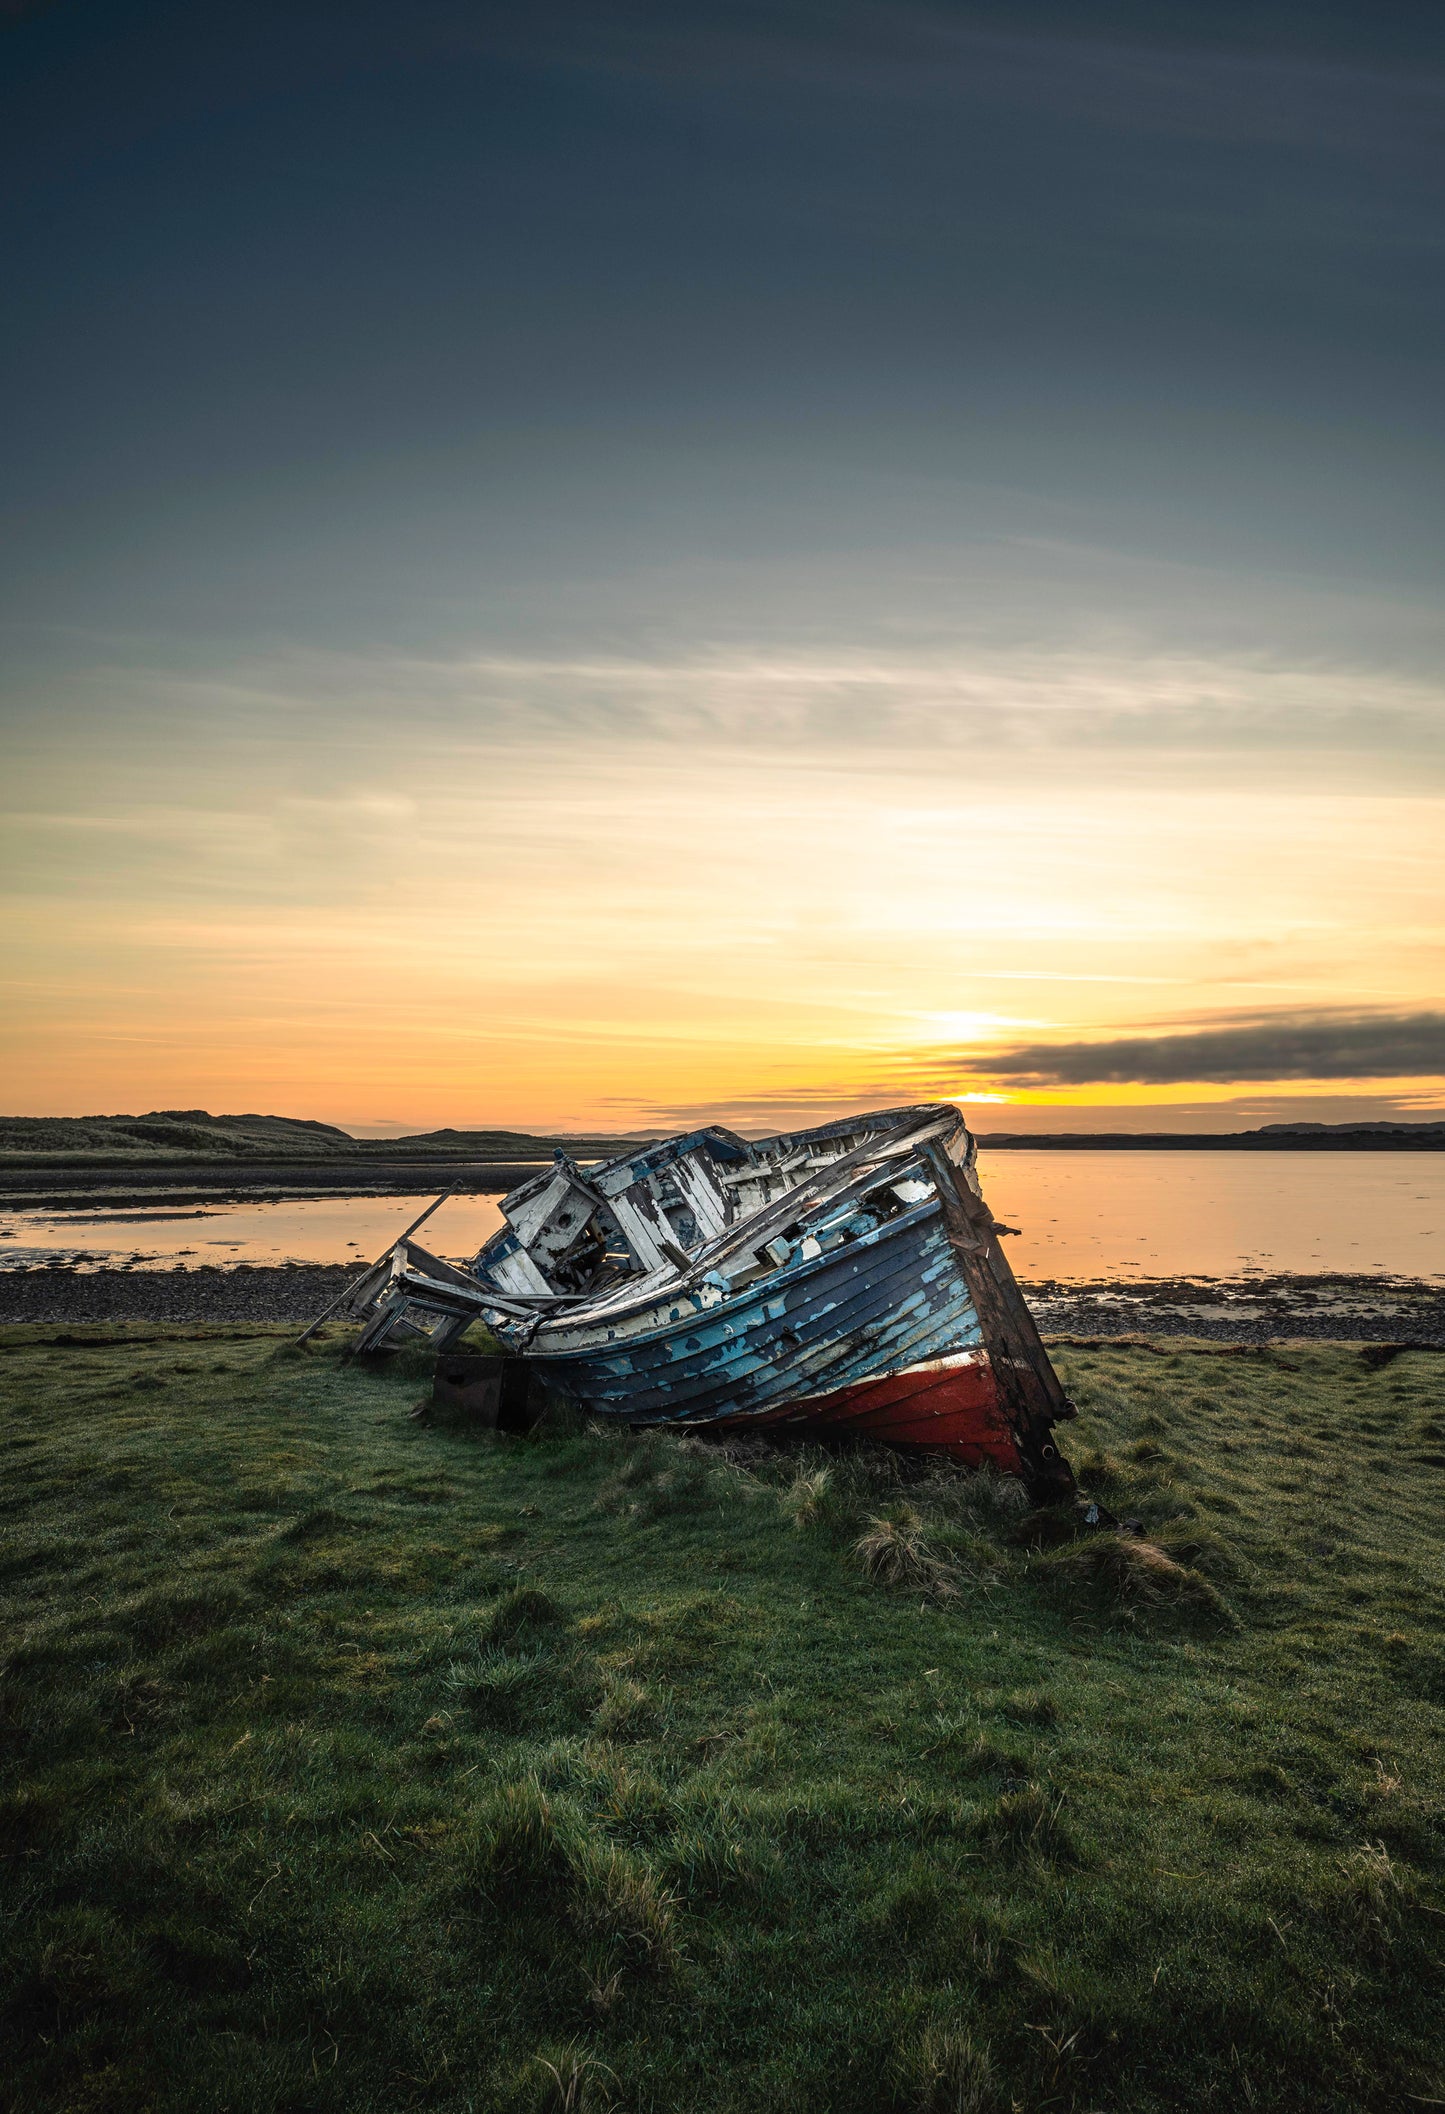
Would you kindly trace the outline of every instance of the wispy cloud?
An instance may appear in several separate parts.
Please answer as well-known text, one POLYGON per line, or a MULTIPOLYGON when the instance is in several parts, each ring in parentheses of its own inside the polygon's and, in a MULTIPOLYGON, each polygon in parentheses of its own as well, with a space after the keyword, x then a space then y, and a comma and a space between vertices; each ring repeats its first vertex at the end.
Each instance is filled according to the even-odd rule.
POLYGON ((929 750, 1024 756, 1057 747, 1152 754, 1425 755, 1445 748, 1445 687, 1439 679, 1336 659, 1296 660, 1239 653, 1167 653, 1127 640, 1112 646, 1011 647, 962 636, 913 653, 847 643, 825 652, 803 645, 604 655, 460 653, 450 657, 302 652, 253 658, 202 674, 139 662, 102 661, 60 701, 51 689, 36 698, 36 743, 52 744, 57 714, 88 723, 95 741, 123 731, 127 748, 178 724, 189 752, 216 743, 280 738, 302 756, 346 713, 349 756, 382 740, 392 754, 399 724, 405 724, 409 754, 439 744, 459 753, 577 741, 880 755, 929 750))
POLYGON ((1026 747, 1057 740, 1094 746, 1290 748, 1372 747, 1394 738, 1410 745, 1445 734, 1445 694, 1439 685, 1355 666, 1284 666, 1242 656, 1210 658, 1070 650, 998 650, 962 643, 950 652, 904 656, 845 650, 822 656, 787 650, 647 661, 640 658, 565 660, 479 657, 433 673, 443 689, 468 690, 498 718, 524 718, 530 728, 559 718, 570 732, 589 722, 601 733, 626 725, 655 736, 874 747, 899 742, 1026 747))
POLYGON ((724 10, 710 20, 644 4, 593 6, 574 2, 533 24, 520 17, 488 34, 579 66, 708 87, 738 84, 851 97, 908 108, 990 99, 1032 111, 1063 112, 1111 129, 1194 139, 1297 142, 1331 120, 1346 146, 1357 146, 1384 117, 1429 107, 1440 76, 1434 39, 1409 35, 1404 22, 1352 40, 1337 22, 1259 6, 1247 22, 1211 23, 1197 10, 1181 25, 1156 8, 1114 9, 1092 22, 1067 6, 900 5, 894 0, 859 0, 820 8, 801 0, 763 10, 724 10))
POLYGON ((1129 1084, 1146 1085, 1301 1080, 1427 1078, 1445 1074, 1445 1012, 1351 1014, 1333 1011, 1313 1014, 1280 1014, 1197 1032, 1025 1046, 974 1060, 980 1073, 1033 1088, 1129 1084))

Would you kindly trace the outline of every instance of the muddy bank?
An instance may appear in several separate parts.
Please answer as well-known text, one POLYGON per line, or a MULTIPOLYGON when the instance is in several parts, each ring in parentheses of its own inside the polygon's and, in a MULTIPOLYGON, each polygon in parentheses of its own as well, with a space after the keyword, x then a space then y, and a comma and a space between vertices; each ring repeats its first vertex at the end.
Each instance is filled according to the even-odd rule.
MULTIPOLYGON (((1259 1343, 1282 1337, 1445 1345, 1445 1285, 1397 1278, 1335 1276, 1062 1284, 1052 1281, 1024 1285, 1042 1333, 1105 1338, 1132 1335, 1188 1336, 1233 1343, 1259 1343)), ((0 1323, 116 1321, 306 1321, 321 1313, 358 1274, 353 1266, 242 1265, 184 1270, 83 1270, 54 1265, 0 1272, 0 1323)))

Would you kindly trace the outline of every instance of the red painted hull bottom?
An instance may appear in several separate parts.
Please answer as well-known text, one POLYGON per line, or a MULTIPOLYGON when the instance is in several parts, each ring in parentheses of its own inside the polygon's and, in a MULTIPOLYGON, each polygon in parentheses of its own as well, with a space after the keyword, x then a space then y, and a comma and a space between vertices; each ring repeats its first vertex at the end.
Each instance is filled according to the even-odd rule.
POLYGON ((802 1398, 773 1411, 709 1421, 708 1428, 811 1427, 831 1435, 845 1433, 903 1447, 940 1452, 973 1468, 989 1463, 1006 1473, 1021 1474, 1022 1464, 1011 1428, 1000 1405, 994 1377, 985 1352, 969 1352, 926 1362, 827 1393, 802 1398))

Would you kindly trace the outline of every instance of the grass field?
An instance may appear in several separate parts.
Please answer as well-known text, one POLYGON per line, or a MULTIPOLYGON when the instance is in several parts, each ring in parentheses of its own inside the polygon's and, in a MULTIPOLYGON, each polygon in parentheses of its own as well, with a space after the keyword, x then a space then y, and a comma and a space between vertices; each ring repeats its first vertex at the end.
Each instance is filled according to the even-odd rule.
POLYGON ((274 1333, 138 1329, 129 1337, 12 1330, 0 1340, 4 1631, 0 2093, 18 2110, 698 2110, 1391 2109, 1445 2103, 1445 1360, 1410 1353, 1382 1366, 1343 1346, 1244 1354, 1125 1346, 1058 1353, 1084 1414, 1067 1438, 1089 1488, 1145 1526, 1145 1544, 1028 1513, 1012 1485, 943 1473, 906 1483, 886 1457, 722 1459, 698 1446, 567 1431, 503 1440, 408 1420, 418 1372, 346 1369, 334 1342, 297 1356, 274 1333))

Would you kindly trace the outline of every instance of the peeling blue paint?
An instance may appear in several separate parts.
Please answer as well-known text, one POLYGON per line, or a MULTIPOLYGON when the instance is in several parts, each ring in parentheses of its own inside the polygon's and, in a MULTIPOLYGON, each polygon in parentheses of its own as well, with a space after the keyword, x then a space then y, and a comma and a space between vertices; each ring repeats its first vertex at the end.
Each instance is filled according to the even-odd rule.
POLYGON ((727 1315, 700 1323, 694 1314, 674 1324, 671 1309, 661 1309, 657 1325, 632 1341, 626 1357, 603 1357, 594 1352, 533 1352, 540 1373, 565 1393, 597 1411, 616 1410, 639 1422, 696 1421, 780 1407, 798 1395, 847 1386, 908 1364, 981 1345, 982 1334, 969 1290, 944 1233, 936 1199, 855 1241, 784 1270, 737 1295, 727 1315))

